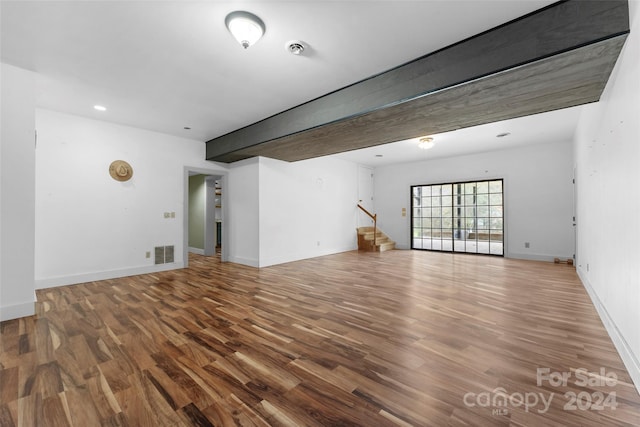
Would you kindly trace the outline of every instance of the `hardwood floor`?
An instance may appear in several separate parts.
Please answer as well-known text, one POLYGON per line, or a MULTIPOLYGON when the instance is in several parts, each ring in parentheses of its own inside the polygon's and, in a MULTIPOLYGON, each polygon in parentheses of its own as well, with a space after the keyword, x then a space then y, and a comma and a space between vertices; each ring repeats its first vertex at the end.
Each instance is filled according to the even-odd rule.
POLYGON ((583 426, 640 425, 640 398, 572 266, 489 257, 410 251, 392 251, 381 254, 351 252, 261 269, 220 263, 218 259, 192 255, 189 269, 42 290, 38 291, 37 316, 0 323, 0 426, 252 426, 283 425, 310 426, 577 425, 583 426), (558 380, 569 375, 565 384, 558 380))

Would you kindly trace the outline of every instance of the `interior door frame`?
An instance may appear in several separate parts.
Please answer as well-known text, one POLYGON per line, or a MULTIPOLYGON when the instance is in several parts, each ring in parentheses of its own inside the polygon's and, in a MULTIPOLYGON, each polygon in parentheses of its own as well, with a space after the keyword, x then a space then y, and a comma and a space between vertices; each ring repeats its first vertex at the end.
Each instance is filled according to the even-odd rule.
MULTIPOLYGON (((189 212, 189 177, 191 173, 220 177, 219 181, 221 189, 221 193, 228 196, 228 171, 198 167, 185 166, 183 174, 183 240, 182 244, 183 252, 183 263, 184 267, 188 267, 188 260, 189 212)), ((221 220, 222 224, 221 231, 222 236, 221 257, 221 262, 228 262, 229 256, 228 250, 229 246, 228 241, 228 235, 230 216, 228 213, 228 203, 222 203, 221 214, 221 220)), ((215 197, 206 204, 212 203, 215 210, 215 197)))

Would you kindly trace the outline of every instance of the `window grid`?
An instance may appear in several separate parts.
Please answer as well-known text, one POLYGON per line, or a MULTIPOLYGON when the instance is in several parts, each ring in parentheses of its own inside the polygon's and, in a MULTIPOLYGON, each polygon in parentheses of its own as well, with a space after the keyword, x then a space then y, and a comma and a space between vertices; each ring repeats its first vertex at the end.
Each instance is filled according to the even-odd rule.
POLYGON ((494 180, 411 186, 412 210, 411 230, 412 240, 412 249, 420 249, 453 252, 478 253, 504 256, 503 234, 504 226, 503 215, 503 179, 494 180))

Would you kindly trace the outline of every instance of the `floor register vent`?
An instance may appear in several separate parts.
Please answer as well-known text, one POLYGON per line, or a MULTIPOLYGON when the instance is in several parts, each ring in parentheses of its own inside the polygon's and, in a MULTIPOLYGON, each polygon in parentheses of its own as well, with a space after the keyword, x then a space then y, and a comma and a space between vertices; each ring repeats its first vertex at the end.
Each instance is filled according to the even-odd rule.
POLYGON ((174 262, 174 246, 173 245, 169 246, 163 246, 155 247, 155 264, 159 264, 172 263, 174 262))

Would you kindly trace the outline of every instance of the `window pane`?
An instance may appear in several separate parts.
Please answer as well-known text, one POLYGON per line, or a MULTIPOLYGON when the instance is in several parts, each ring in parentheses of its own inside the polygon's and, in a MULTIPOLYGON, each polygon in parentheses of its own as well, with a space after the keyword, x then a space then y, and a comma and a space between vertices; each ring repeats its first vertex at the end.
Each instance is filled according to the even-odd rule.
POLYGON ((431 206, 431 197, 423 197, 422 200, 422 204, 423 208, 424 206, 428 207, 431 206))
POLYGON ((480 217, 488 217, 489 215, 489 208, 485 206, 479 206, 477 209, 477 215, 480 217))
POLYGON ((502 230, 503 228, 503 219, 501 218, 492 218, 490 224, 490 228, 493 230, 502 230))
POLYGON ((421 197, 422 193, 422 188, 424 187, 413 187, 412 191, 414 192, 412 193, 414 197, 421 197))
POLYGON ((498 181, 491 181, 489 184, 489 189, 490 193, 501 193, 502 191, 502 181, 500 180, 498 181))
POLYGON ((502 194, 491 194, 490 197, 490 204, 493 205, 502 205, 502 194))
MULTIPOLYGON (((466 207, 465 210, 465 216, 468 217, 475 217, 476 215, 476 208, 472 207, 466 207)), ((477 209, 480 210, 480 208, 477 209)))
POLYGON ((480 229, 477 232, 477 239, 480 241, 488 241, 490 237, 488 230, 484 230, 480 229))
POLYGON ((441 201, 441 205, 444 206, 452 206, 452 196, 443 196, 441 201))
POLYGON ((465 226, 467 230, 475 230, 476 227, 475 222, 476 224, 475 218, 471 217, 472 218, 466 218, 465 222, 465 226))
POLYGON ((422 224, 423 228, 431 228, 431 224, 432 222, 431 218, 423 218, 422 220, 422 224))
POLYGON ((431 195, 433 196, 437 196, 441 195, 441 186, 439 185, 435 185, 437 186, 431 186, 431 195))
POLYGON ((465 186, 465 194, 475 194, 476 183, 466 183, 465 186))
POLYGON ((432 221, 432 228, 435 229, 440 229, 441 227, 441 219, 439 218, 433 218, 432 221))
POLYGON ((490 240, 493 241, 497 241, 502 242, 503 240, 503 236, 502 232, 497 232, 493 230, 492 229, 490 236, 490 240))
POLYGON ((485 217, 478 217, 477 220, 477 228, 480 229, 488 229, 489 227, 489 219, 485 217))
POLYGON ((422 209, 414 207, 413 214, 414 218, 422 216, 422 209))
POLYGON ((479 194, 485 194, 489 192, 489 185, 488 181, 483 181, 485 182, 478 182, 476 186, 478 195, 479 194))
POLYGON ((432 200, 432 206, 440 206, 441 204, 441 198, 439 197, 433 197, 432 200))
POLYGON ((442 185, 442 187, 441 194, 444 196, 450 196, 452 193, 452 185, 450 184, 446 184, 448 185, 442 185))
POLYGON ((502 217, 502 206, 491 206, 490 211, 491 215, 489 216, 494 217, 502 217))
POLYGON ((496 255, 503 255, 503 244, 501 243, 497 243, 491 242, 490 245, 490 253, 496 255))
POLYGON ((443 209, 439 207, 435 207, 433 208, 432 209, 432 217, 441 217, 442 210, 443 209))
POLYGON ((475 204, 475 196, 473 195, 466 195, 464 198, 464 202, 466 206, 474 206, 475 204))
POLYGON ((453 219, 450 217, 452 216, 446 217, 443 216, 442 221, 442 228, 445 229, 451 229, 453 226, 453 219))
POLYGON ((452 218, 453 216, 453 211, 454 209, 450 207, 442 207, 441 209, 442 213, 442 217, 445 218, 445 217, 452 218))
POLYGON ((477 196, 477 204, 480 205, 488 205, 489 197, 489 196, 485 194, 482 194, 477 196))

